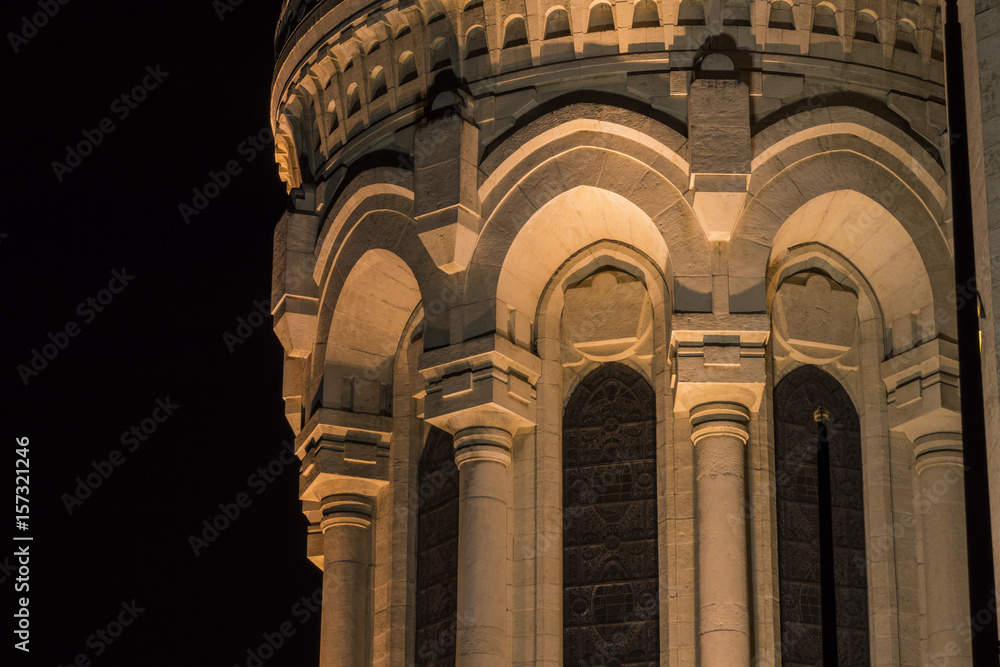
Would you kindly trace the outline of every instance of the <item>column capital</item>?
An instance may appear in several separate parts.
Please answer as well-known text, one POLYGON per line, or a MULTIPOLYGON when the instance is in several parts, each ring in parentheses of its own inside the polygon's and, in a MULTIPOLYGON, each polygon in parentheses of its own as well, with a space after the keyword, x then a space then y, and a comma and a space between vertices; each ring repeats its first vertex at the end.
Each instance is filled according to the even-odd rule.
POLYGON ((427 382, 426 390, 416 396, 424 400, 424 417, 426 421, 455 435, 464 429, 488 427, 501 429, 512 435, 520 429, 534 426, 536 419, 536 387, 542 364, 538 357, 497 335, 491 335, 423 353, 420 357, 420 371, 427 382))
POLYGON ((675 319, 671 336, 671 356, 675 357, 673 382, 674 386, 675 412, 686 412, 699 405, 711 403, 736 403, 746 407, 752 413, 759 409, 764 389, 766 376, 765 351, 770 332, 769 316, 762 314, 692 314, 675 319))
POLYGON ((351 494, 336 494, 322 498, 321 505, 322 519, 320 525, 321 532, 325 533, 332 526, 346 525, 367 528, 371 527, 374 511, 374 504, 373 499, 363 495, 351 494))
POLYGON ((749 438, 748 426, 750 414, 748 406, 739 403, 727 402, 713 402, 699 405, 690 410, 690 417, 692 428, 692 440, 697 445, 699 441, 707 437, 720 435, 738 438, 745 444, 749 438))
POLYGON ((952 466, 964 466, 964 460, 962 438, 962 434, 955 432, 938 432, 924 435, 914 440, 915 468, 918 475, 928 468, 941 465, 952 466))
POLYGON ((888 415, 890 428, 905 434, 913 443, 925 436, 936 433, 961 433, 961 425, 957 345, 940 339, 936 339, 905 351, 881 363, 882 376, 887 392, 888 415))
POLYGON ((392 418, 322 408, 315 413, 296 439, 297 455, 302 460, 299 487, 301 500, 321 502, 325 497, 343 494, 361 495, 374 498, 382 487, 389 483, 389 449, 392 430, 392 418))
POLYGON ((513 437, 511 432, 505 429, 496 427, 473 427, 459 430, 455 434, 455 457, 456 465, 461 469, 464 464, 473 461, 497 461, 506 467, 510 466, 513 437))

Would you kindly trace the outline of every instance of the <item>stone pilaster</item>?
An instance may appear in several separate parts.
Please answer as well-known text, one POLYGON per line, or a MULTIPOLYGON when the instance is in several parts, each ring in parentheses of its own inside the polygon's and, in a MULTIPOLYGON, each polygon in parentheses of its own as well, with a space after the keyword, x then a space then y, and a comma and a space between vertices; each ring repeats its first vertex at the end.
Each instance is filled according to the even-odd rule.
POLYGON ((970 667, 972 663, 971 648, 965 628, 968 621, 968 567, 966 545, 963 462, 957 354, 954 344, 936 339, 883 362, 883 377, 888 393, 890 428, 906 435, 912 442, 917 480, 915 513, 921 521, 924 568, 927 651, 928 664, 945 664, 956 667, 970 667))
POLYGON ((749 419, 759 408, 764 386, 764 347, 769 332, 761 326, 765 320, 755 316, 706 316, 684 318, 676 324, 691 327, 674 329, 671 342, 676 354, 675 412, 689 412, 695 453, 697 550, 698 648, 700 664, 746 666, 750 664, 750 616, 747 527, 745 521, 732 518, 743 517, 746 492, 746 447, 749 437, 749 419))
POLYGON ((455 439, 455 460, 460 472, 459 500, 458 578, 456 665, 460 667, 502 667, 509 664, 509 639, 507 635, 507 601, 508 477, 514 435, 519 429, 534 426, 535 388, 541 366, 538 358, 498 337, 491 340, 478 340, 426 353, 421 358, 422 373, 428 381, 424 404, 426 421, 452 433, 455 439))

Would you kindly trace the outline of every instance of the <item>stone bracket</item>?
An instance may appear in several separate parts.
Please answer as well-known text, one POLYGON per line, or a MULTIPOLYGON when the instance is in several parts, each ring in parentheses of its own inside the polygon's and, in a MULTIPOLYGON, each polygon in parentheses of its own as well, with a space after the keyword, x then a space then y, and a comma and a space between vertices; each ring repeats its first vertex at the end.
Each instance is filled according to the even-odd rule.
POLYGON ((414 213, 418 235, 436 265, 444 272, 452 274, 464 271, 471 259, 481 226, 478 186, 478 162, 479 132, 476 125, 455 112, 427 120, 416 129, 414 141, 414 213))
POLYGON ((428 385, 423 393, 425 418, 428 422, 452 432, 462 428, 486 426, 496 426, 514 431, 533 426, 536 420, 535 413, 536 386, 541 370, 541 359, 496 334, 477 338, 463 343, 423 353, 420 358, 420 369, 428 385))
POLYGON ((766 366, 765 361, 766 345, 770 334, 768 317, 764 314, 732 315, 692 314, 675 318, 671 335, 670 356, 674 361, 671 381, 675 396, 674 413, 684 413, 701 404, 720 402, 732 402, 742 404, 753 413, 759 409, 765 383, 766 366))
POLYGON ((312 418, 296 439, 296 453, 302 462, 299 481, 300 497, 303 501, 320 501, 324 497, 338 493, 349 493, 374 497, 380 488, 389 482, 389 456, 392 427, 391 418, 321 408, 312 418))
POLYGON ((290 210, 285 212, 276 227, 274 237, 271 309, 274 319, 274 331, 290 357, 307 357, 311 352, 315 340, 315 320, 318 310, 318 290, 313 274, 315 263, 314 247, 318 232, 319 216, 313 211, 290 210))
POLYGON ((890 429, 904 433, 912 442, 929 433, 961 432, 958 354, 957 344, 940 339, 935 339, 910 349, 884 361, 881 366, 883 382, 886 388, 890 429))

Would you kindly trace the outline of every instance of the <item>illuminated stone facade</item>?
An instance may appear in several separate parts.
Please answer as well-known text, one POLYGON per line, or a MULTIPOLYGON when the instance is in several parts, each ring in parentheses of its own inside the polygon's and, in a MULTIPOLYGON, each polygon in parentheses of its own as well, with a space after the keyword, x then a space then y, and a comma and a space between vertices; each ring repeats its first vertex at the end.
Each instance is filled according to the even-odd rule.
POLYGON ((309 525, 307 556, 325 571, 321 666, 684 665, 816 664, 824 651, 841 649, 841 665, 916 666, 948 654, 948 666, 971 665, 966 634, 967 596, 956 336, 940 11, 933 2, 740 0, 537 3, 533 0, 288 2, 280 19, 271 107, 280 172, 290 191, 290 207, 277 226, 272 303, 277 334, 286 348, 283 397, 302 463, 300 492, 309 525))

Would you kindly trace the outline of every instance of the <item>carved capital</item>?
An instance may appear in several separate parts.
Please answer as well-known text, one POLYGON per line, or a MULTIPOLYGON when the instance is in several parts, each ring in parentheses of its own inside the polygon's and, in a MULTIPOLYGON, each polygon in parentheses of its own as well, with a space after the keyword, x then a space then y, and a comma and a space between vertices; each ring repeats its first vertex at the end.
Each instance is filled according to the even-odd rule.
POLYGON ((882 375, 887 393, 888 413, 890 429, 903 433, 913 442, 929 434, 940 433, 959 433, 961 429, 958 358, 957 345, 940 339, 936 339, 910 349, 882 363, 882 375))
POLYGON ((769 335, 769 323, 766 315, 722 315, 706 314, 684 316, 675 320, 671 338, 671 354, 675 358, 673 379, 675 400, 674 412, 686 412, 701 404, 725 402, 743 405, 752 413, 759 409, 765 383, 765 348, 769 335))
POLYGON ((315 414, 297 438, 297 454, 302 461, 300 477, 300 499, 318 502, 329 495, 346 494, 374 497, 380 488, 388 484, 389 470, 389 448, 392 429, 390 418, 332 410, 323 408, 315 414))
POLYGON ((488 427, 497 428, 511 434, 535 424, 536 385, 540 374, 541 362, 539 358, 499 336, 485 336, 464 343, 426 352, 420 356, 421 372, 427 381, 426 390, 417 396, 424 399, 424 418, 430 423, 456 435, 464 429, 488 427))

